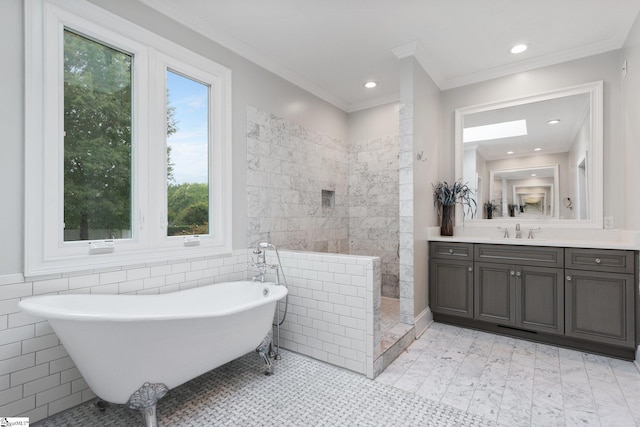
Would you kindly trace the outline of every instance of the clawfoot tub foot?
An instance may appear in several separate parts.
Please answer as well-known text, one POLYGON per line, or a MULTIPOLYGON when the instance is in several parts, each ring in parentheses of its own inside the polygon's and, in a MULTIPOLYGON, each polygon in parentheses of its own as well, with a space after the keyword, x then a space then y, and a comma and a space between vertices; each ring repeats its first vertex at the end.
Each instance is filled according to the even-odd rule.
POLYGON ((270 330, 261 343, 256 349, 256 352, 260 355, 263 360, 265 364, 265 368, 264 375, 273 375, 273 366, 271 362, 270 354, 272 351, 272 344, 273 332, 270 330))
POLYGON ((133 393, 129 399, 128 404, 129 408, 140 410, 144 419, 146 427, 158 427, 156 408, 157 401, 165 395, 169 390, 164 384, 152 384, 146 381, 140 389, 133 393))
POLYGON ((95 402, 94 405, 98 408, 100 412, 104 412, 110 405, 110 403, 101 399, 98 398, 95 402))

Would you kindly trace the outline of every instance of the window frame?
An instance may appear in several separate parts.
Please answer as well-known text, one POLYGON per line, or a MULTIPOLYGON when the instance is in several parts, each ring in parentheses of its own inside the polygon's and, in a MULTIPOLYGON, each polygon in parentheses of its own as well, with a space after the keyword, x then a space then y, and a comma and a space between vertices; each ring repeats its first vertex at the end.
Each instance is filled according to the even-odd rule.
POLYGON ((34 276, 212 255, 229 254, 231 248, 231 71, 225 67, 87 2, 58 0, 31 0, 25 4, 25 276, 34 276), (117 239, 112 242, 97 240, 64 242, 63 215, 64 177, 62 163, 64 145, 63 100, 63 32, 64 28, 133 55, 132 92, 132 188, 131 239, 117 239), (210 86, 209 107, 209 234, 187 242, 182 236, 166 236, 166 67, 199 79, 210 86))

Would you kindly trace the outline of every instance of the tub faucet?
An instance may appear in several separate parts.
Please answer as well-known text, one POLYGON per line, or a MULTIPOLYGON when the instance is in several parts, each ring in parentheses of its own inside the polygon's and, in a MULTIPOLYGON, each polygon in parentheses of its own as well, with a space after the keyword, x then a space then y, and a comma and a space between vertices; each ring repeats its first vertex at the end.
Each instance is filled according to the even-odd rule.
POLYGON ((259 243, 253 251, 253 255, 257 255, 255 262, 252 257, 253 266, 258 269, 259 273, 253 277, 254 282, 255 281, 265 282, 267 266, 266 261, 266 251, 261 249, 259 243))
POLYGON ((518 224, 520 223, 516 224, 516 229, 515 227, 516 233, 515 238, 521 238, 521 233, 520 224, 518 224))

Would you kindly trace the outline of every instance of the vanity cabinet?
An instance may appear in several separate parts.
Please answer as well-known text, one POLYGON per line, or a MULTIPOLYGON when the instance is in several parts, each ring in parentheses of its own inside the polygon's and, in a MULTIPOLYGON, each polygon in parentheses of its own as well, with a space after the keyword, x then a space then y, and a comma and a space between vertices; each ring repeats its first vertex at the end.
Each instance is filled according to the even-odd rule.
POLYGON ((475 271, 474 282, 474 319, 528 330, 545 332, 553 334, 564 334, 563 298, 563 265, 562 248, 488 245, 475 245, 475 261, 490 259, 494 262, 476 262, 474 267, 475 271))
POLYGON ((566 307, 565 313, 566 335, 572 337, 609 344, 634 347, 635 320, 634 305, 635 296, 634 253, 630 251, 582 249, 566 249, 565 291, 566 307))
POLYGON ((430 304, 432 312, 467 318, 473 318, 473 245, 462 243, 446 243, 438 242, 430 244, 430 284, 430 304))
POLYGON ((430 307, 435 320, 527 338, 563 346, 567 346, 629 359, 634 359, 637 291, 635 286, 637 255, 635 251, 604 249, 587 249, 436 241, 429 244, 430 263, 429 284, 430 307))

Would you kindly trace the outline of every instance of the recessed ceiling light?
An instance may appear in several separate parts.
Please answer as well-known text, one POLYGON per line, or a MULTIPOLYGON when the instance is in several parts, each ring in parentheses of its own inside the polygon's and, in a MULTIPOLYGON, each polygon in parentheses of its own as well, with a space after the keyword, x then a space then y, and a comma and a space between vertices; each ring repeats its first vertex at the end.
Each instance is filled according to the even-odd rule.
POLYGON ((532 176, 533 177, 534 177, 538 175, 534 173, 530 175, 532 176))
POLYGON ((512 151, 508 151, 507 154, 514 154, 514 152, 512 151))
POLYGON ((518 45, 514 45, 510 50, 511 53, 516 54, 522 53, 528 49, 528 46, 525 44, 516 44, 518 45))
POLYGON ((379 84, 375 81, 368 81, 364 83, 364 87, 370 89, 374 88, 379 84))
POLYGON ((547 123, 553 125, 553 124, 557 124, 560 123, 561 120, 559 119, 552 119, 547 122, 547 123))
POLYGON ((543 149, 539 148, 534 148, 534 151, 540 151, 543 149))

